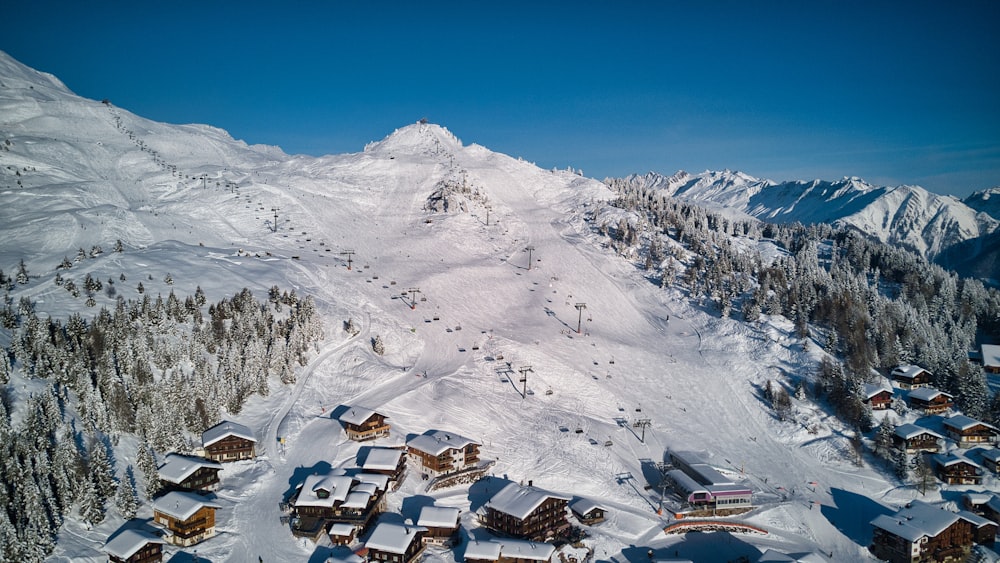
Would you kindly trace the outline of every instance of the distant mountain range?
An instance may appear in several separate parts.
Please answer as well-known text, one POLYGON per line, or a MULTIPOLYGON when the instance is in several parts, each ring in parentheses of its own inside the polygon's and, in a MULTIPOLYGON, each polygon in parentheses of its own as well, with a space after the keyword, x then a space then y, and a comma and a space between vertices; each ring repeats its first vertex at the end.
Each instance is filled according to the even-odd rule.
POLYGON ((1000 186, 974 193, 964 200, 932 193, 918 186, 876 187, 858 178, 846 178, 832 182, 823 180, 780 182, 756 178, 740 172, 725 170, 692 174, 682 171, 668 177, 654 172, 613 180, 632 186, 660 191, 671 197, 713 208, 739 212, 764 221, 779 223, 824 223, 855 228, 884 242, 904 247, 962 275, 976 277, 997 283, 1000 274, 1000 186))

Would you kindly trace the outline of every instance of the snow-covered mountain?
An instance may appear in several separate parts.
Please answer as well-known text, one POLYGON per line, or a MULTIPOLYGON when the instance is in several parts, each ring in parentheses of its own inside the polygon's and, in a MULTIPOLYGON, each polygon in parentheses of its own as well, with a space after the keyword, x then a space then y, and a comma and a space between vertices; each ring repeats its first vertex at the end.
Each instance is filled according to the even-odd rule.
POLYGON ((1000 218, 1000 186, 999 186, 975 192, 964 199, 963 202, 969 207, 978 211, 986 213, 994 218, 1000 218))
MULTIPOLYGON (((912 495, 878 469, 853 463, 848 429, 810 402, 795 400, 795 421, 779 422, 760 395, 771 380, 790 388, 813 372, 821 347, 798 340, 792 324, 780 316, 749 324, 707 313, 677 288, 659 288, 604 244, 607 240, 585 219, 615 196, 603 183, 568 172, 550 171, 460 140, 441 126, 420 122, 403 127, 356 153, 319 157, 287 155, 273 146, 250 146, 211 126, 158 124, 107 102, 77 97, 54 78, 25 67, 0 52, 0 267, 10 275, 23 259, 30 279, 8 293, 14 304, 26 298, 43 316, 92 315, 118 298, 107 291, 95 293, 93 307, 55 282, 56 276, 115 280, 119 296, 137 300, 140 282, 147 294, 192 294, 198 286, 214 301, 247 287, 262 298, 274 285, 314 297, 328 334, 292 386, 273 381, 268 397, 254 396, 235 417, 259 437, 259 460, 232 465, 223 470, 217 537, 196 546, 198 558, 216 561, 324 561, 330 547, 294 539, 277 506, 302 476, 320 468, 349 467, 359 450, 329 415, 339 405, 360 405, 387 414, 394 430, 380 445, 397 445, 429 429, 444 429, 478 440, 496 478, 527 482, 565 494, 599 501, 610 517, 584 541, 597 561, 647 560, 647 551, 701 561, 755 560, 768 548, 842 561, 869 559, 870 519, 912 495), (658 466, 668 448, 702 451, 715 469, 753 488, 758 508, 740 519, 768 533, 744 538, 722 533, 665 535, 662 528, 674 520, 669 509, 658 513, 658 466), (356 337, 341 328, 349 318, 360 328, 356 337), (384 356, 372 351, 374 337, 384 342, 384 356), (109 252, 120 239, 124 252, 109 252), (73 267, 56 271, 65 258, 73 267)), ((818 218, 831 202, 857 215, 892 194, 857 183, 776 185, 733 173, 648 180, 683 197, 738 206, 759 217, 809 210, 818 218)), ((432 502, 461 508, 466 537, 482 536, 474 511, 484 503, 484 490, 455 487, 429 493, 416 477, 389 495, 390 520, 414 519, 419 508, 432 502)), ((64 522, 54 558, 104 562, 101 545, 123 522, 112 512, 104 523, 90 529, 73 517, 64 522)), ((16 422, 24 418, 17 406, 46 383, 15 376, 7 390, 16 422)), ((927 202, 909 218, 886 215, 889 223, 967 224, 947 215, 934 222, 927 202)), ((116 471, 135 464, 136 441, 125 435, 115 449, 116 471)), ((459 560, 461 551, 430 551, 425 558, 434 563, 459 560)), ((165 560, 190 560, 169 546, 165 560)), ((899 188, 912 199, 937 197, 899 188)), ((9 332, 0 330, 0 345, 9 346, 9 332)), ((151 517, 147 502, 138 516, 151 517)))
MULTIPOLYGON (((933 194, 917 186, 873 186, 858 178, 847 178, 837 181, 796 181, 779 183, 727 170, 720 172, 708 171, 694 175, 681 171, 669 177, 652 172, 645 175, 632 175, 621 180, 628 184, 662 191, 671 196, 705 205, 735 210, 765 221, 780 223, 826 223, 853 227, 884 242, 902 246, 948 265, 952 250, 960 247, 966 250, 981 247, 984 252, 992 245, 984 244, 997 230, 996 210, 988 205, 990 192, 980 192, 963 202, 953 197, 933 194)), ((964 252, 963 257, 973 262, 978 259, 964 252)))

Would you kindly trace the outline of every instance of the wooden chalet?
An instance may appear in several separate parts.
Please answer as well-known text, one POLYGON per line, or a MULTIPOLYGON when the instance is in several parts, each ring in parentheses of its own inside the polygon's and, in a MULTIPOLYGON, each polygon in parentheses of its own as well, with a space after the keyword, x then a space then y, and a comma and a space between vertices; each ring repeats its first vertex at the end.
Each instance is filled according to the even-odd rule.
POLYGON ((404 450, 396 448, 364 447, 359 450, 356 460, 356 465, 365 472, 387 475, 390 479, 390 487, 401 481, 406 467, 406 458, 404 450))
POLYGON ((289 503, 289 507, 293 517, 291 521, 293 534, 299 537, 306 537, 316 541, 335 523, 348 524, 356 528, 356 535, 364 531, 385 508, 385 492, 389 476, 374 474, 363 474, 347 475, 340 469, 323 474, 314 474, 309 476, 298 486, 289 503))
POLYGON ((925 369, 915 365, 902 365, 893 369, 889 377, 897 383, 900 388, 910 390, 931 385, 931 374, 925 369))
POLYGON ((891 515, 883 514, 870 521, 874 528, 873 539, 869 549, 873 555, 881 560, 896 563, 963 561, 968 557, 975 541, 974 531, 977 526, 969 517, 978 518, 969 513, 959 514, 915 499, 910 504, 891 515))
POLYGON ((955 415, 944 420, 944 429, 949 438, 955 441, 960 448, 968 448, 977 445, 996 443, 998 430, 991 425, 964 415, 955 415))
POLYGON ((863 402, 870 405, 873 410, 886 410, 890 408, 893 397, 893 393, 891 389, 887 389, 883 385, 871 384, 866 384, 863 391, 864 395, 863 402))
POLYGON ((376 525, 369 538, 365 543, 368 561, 375 562, 404 563, 411 563, 417 560, 425 549, 421 538, 428 532, 424 527, 382 522, 376 525))
POLYGON ((522 540, 494 538, 489 540, 473 539, 467 543, 464 557, 465 563, 546 563, 552 561, 556 546, 543 542, 534 542, 522 540))
POLYGON ((373 410, 358 406, 354 406, 347 409, 339 418, 349 439, 355 441, 366 441, 388 436, 391 426, 384 421, 388 417, 373 410))
POLYGON ((223 421, 202 433, 202 442, 206 457, 218 462, 227 462, 254 459, 256 455, 256 439, 252 431, 246 426, 230 421, 223 421))
POLYGON ((423 543, 443 546, 449 546, 457 542, 460 524, 459 523, 460 509, 452 507, 424 506, 421 510, 416 525, 427 529, 422 539, 423 543))
POLYGON ((407 455, 417 469, 427 478, 450 474, 477 467, 479 462, 480 446, 478 442, 451 432, 432 430, 407 441, 407 455))
POLYGON ((205 497, 194 492, 174 491, 154 500, 152 504, 155 523, 164 527, 168 534, 166 540, 173 544, 184 547, 196 544, 215 535, 215 510, 222 508, 219 504, 212 502, 205 497))
POLYGON ((994 473, 998 473, 998 467, 1000 467, 1000 449, 992 448, 979 450, 984 467, 994 473))
POLYGON ((910 391, 907 397, 910 408, 916 410, 920 411, 927 415, 944 413, 954 407, 954 397, 949 394, 931 387, 922 387, 910 391))
POLYGON ((159 536, 147 531, 139 529, 125 529, 113 537, 102 547, 102 551, 107 554, 110 563, 158 563, 162 561, 162 548, 165 541, 159 536))
POLYGON ((328 534, 333 545, 349 545, 355 541, 357 534, 357 527, 351 524, 342 522, 334 522, 329 526, 328 534))
POLYGON ((220 463, 207 458, 170 453, 166 456, 163 463, 157 468, 157 475, 163 486, 160 491, 167 492, 174 490, 211 492, 218 490, 220 481, 218 474, 222 467, 220 463))
POLYGON ((990 496, 986 503, 982 505, 982 515, 994 522, 1000 523, 1000 498, 994 494, 990 496))
POLYGON ((549 538, 564 537, 570 530, 566 509, 570 497, 549 492, 535 487, 530 482, 527 487, 514 483, 510 483, 494 495, 483 507, 480 522, 486 527, 500 534, 535 541, 544 541, 549 538))
POLYGON ((974 543, 988 546, 992 546, 995 542, 998 529, 997 523, 983 516, 968 511, 964 511, 959 513, 973 524, 973 539, 974 543))
POLYGON ((606 512, 606 509, 589 499, 583 498, 577 498, 568 505, 572 513, 582 524, 589 525, 593 525, 604 521, 606 512))
POLYGON ((934 467, 936 468, 938 478, 943 482, 948 484, 971 485, 982 485, 983 470, 980 465, 965 457, 954 453, 948 453, 946 454, 937 454, 933 456, 934 467))
POLYGON ((924 452, 937 453, 940 449, 943 436, 932 430, 908 423, 897 426, 894 432, 893 439, 893 443, 896 448, 905 452, 911 454, 923 451, 924 452))
POLYGON ((994 374, 1000 374, 1000 345, 991 345, 983 344, 981 347, 983 368, 984 372, 994 374))

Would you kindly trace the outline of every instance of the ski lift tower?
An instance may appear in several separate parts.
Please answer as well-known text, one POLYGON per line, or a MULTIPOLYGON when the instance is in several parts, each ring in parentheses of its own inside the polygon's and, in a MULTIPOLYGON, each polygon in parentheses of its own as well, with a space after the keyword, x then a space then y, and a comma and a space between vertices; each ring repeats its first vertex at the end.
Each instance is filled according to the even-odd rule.
POLYGON ((637 420, 634 424, 634 427, 641 428, 641 432, 640 442, 644 444, 645 431, 647 427, 651 426, 651 419, 647 418, 637 420))
POLYGON ((350 271, 352 268, 352 257, 356 252, 353 250, 346 250, 339 253, 342 255, 346 255, 347 259, 347 269, 350 271))
POLYGON ((575 303, 575 307, 578 311, 578 328, 576 332, 579 334, 581 333, 582 315, 582 310, 586 309, 586 303, 575 303))
POLYGON ((529 255, 528 260, 528 268, 526 268, 530 271, 531 270, 532 260, 532 252, 536 248, 532 245, 527 245, 526 249, 529 255))
POLYGON ((406 291, 411 294, 411 309, 415 309, 416 301, 416 294, 421 292, 419 288, 410 288, 406 291))
POLYGON ((270 210, 274 213, 274 221, 272 225, 272 231, 276 233, 278 228, 278 209, 279 208, 275 207, 270 210))
POLYGON ((519 368, 520 376, 520 380, 519 380, 522 384, 522 398, 526 398, 526 392, 527 372, 533 372, 532 366, 523 366, 519 368))

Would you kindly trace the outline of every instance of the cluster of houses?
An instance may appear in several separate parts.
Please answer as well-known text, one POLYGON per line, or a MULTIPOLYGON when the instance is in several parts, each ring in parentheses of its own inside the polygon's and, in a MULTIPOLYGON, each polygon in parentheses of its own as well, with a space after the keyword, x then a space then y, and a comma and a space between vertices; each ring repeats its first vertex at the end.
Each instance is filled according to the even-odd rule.
POLYGON ((167 543, 182 547, 192 546, 215 535, 215 513, 221 506, 211 500, 208 494, 218 489, 220 481, 219 476, 223 463, 251 459, 256 456, 256 439, 250 429, 234 422, 224 421, 203 432, 200 456, 171 453, 167 455, 157 469, 157 477, 162 485, 159 492, 152 502, 153 518, 149 525, 142 521, 129 522, 104 545, 103 549, 112 563, 155 563, 162 560, 162 548, 167 543))
MULTIPOLYGON (((902 424, 896 427, 893 436, 894 447, 907 454, 927 456, 937 478, 944 484, 981 486, 986 470, 997 473, 1000 460, 1000 450, 993 447, 1000 437, 1000 430, 988 423, 960 414, 947 415, 954 405, 953 396, 931 387, 931 374, 917 366, 907 365, 893 369, 891 376, 896 385, 907 392, 907 400, 910 408, 928 416, 913 423, 902 424)), ((874 531, 870 552, 881 559, 892 562, 941 561, 964 561, 969 555, 974 544, 993 545, 1000 520, 1000 500, 991 495, 980 493, 966 493, 965 509, 957 512, 919 501, 913 501, 892 515, 882 515, 871 521, 874 531)), ((873 410, 889 408, 893 391, 869 389, 867 395, 873 410)))

